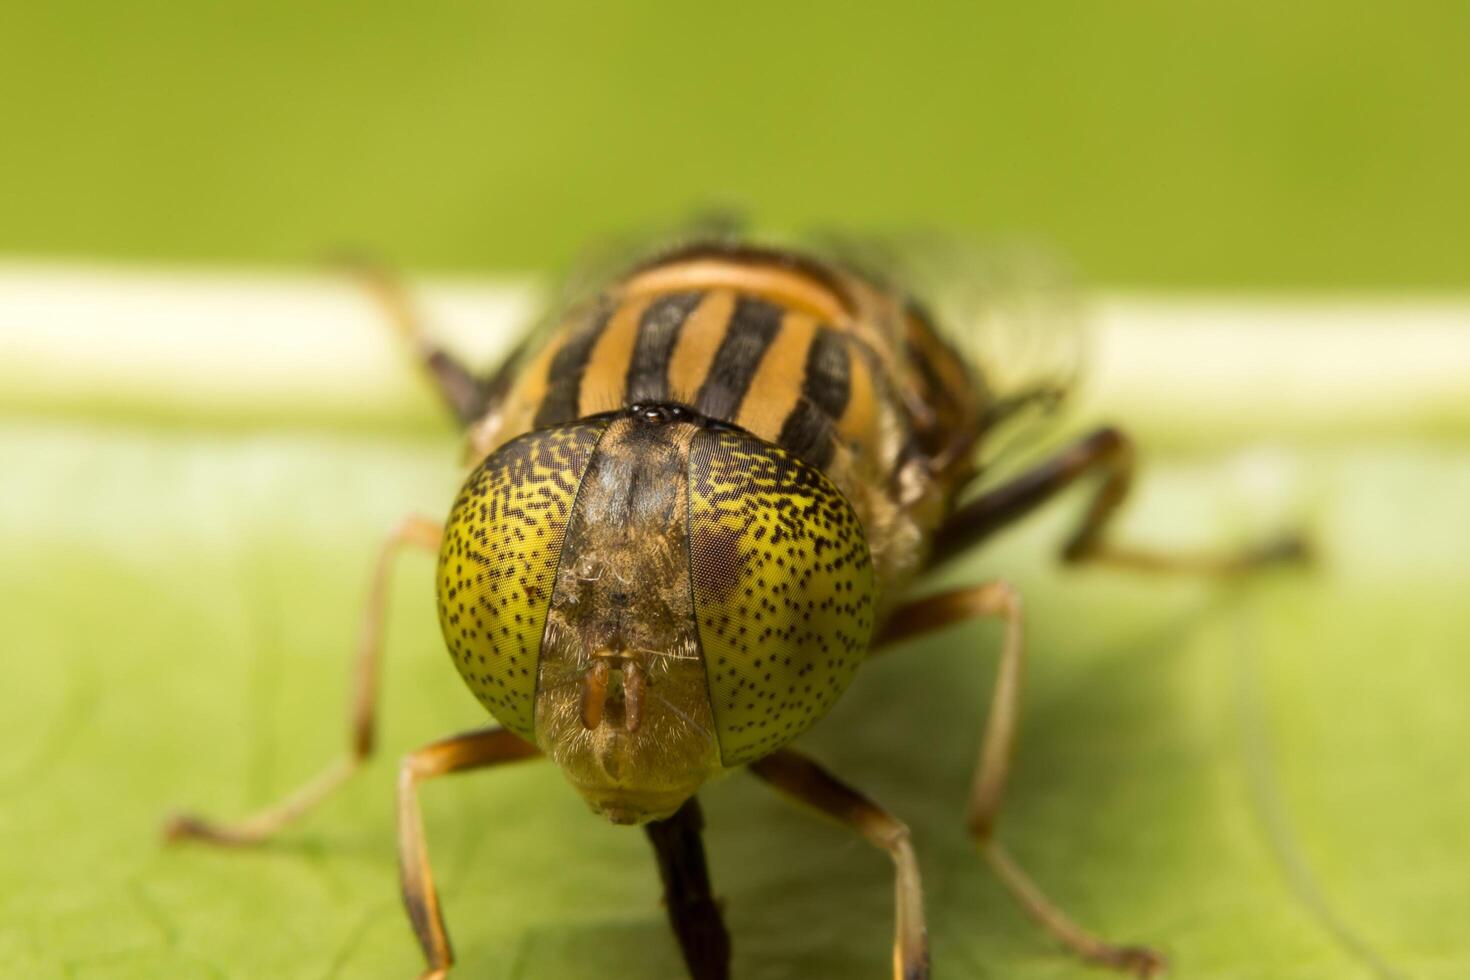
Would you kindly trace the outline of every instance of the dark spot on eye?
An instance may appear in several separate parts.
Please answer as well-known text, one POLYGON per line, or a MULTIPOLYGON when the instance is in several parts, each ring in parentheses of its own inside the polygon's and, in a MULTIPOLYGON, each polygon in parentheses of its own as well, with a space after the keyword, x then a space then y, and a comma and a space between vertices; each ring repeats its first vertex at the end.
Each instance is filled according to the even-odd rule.
POLYGON ((697 598, 703 602, 722 603, 741 585, 742 564, 739 532, 721 524, 699 526, 692 537, 693 560, 696 568, 695 583, 700 594, 697 598))

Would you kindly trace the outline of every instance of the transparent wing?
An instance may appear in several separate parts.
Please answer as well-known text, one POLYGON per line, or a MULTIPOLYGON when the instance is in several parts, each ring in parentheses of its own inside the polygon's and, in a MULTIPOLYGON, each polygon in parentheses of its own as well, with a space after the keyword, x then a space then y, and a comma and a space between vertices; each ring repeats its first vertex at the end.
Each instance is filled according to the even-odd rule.
POLYGON ((942 235, 914 234, 874 240, 858 241, 825 237, 833 255, 863 274, 917 301, 930 315, 943 336, 973 368, 984 385, 987 405, 979 466, 987 480, 1014 467, 1020 459, 1037 450, 1074 400, 1083 381, 1091 343, 1080 286, 1069 265, 1057 253, 1038 245, 1020 242, 976 243, 942 235))

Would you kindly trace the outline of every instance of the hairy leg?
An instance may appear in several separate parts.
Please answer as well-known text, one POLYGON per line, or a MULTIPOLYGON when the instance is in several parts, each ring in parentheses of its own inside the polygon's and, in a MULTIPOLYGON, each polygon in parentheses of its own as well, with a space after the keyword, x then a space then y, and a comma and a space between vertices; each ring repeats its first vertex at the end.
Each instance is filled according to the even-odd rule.
POLYGON ((401 886, 406 910, 426 960, 426 968, 421 980, 442 980, 453 962, 453 956, 429 862, 423 824, 418 802, 418 784, 435 777, 527 759, 540 755, 535 747, 507 730, 490 728, 470 732, 432 743, 406 756, 401 764, 398 785, 398 830, 401 886))
POLYGON ((281 801, 237 822, 216 823, 188 814, 176 815, 165 822, 164 835, 170 841, 194 839, 220 845, 242 845, 263 842, 312 809, 344 783, 373 752, 385 605, 392 566, 405 545, 437 552, 443 530, 436 522, 417 516, 403 520, 383 544, 375 566, 368 602, 364 613, 350 679, 350 724, 348 752, 281 801))
POLYGON ((1069 563, 1095 563, 1148 572, 1178 572, 1224 575, 1240 573, 1273 563, 1306 559, 1307 545, 1298 535, 1288 535, 1233 553, 1214 554, 1158 551, 1117 544, 1107 538, 1108 526, 1130 493, 1136 469, 1136 454, 1131 440, 1118 429, 1102 427, 1018 477, 977 497, 952 513, 936 535, 931 567, 956 557, 1038 508, 1063 490, 1084 477, 1098 477, 1099 483, 1083 521, 1063 546, 1062 558, 1069 563))
POLYGON ((1051 902, 996 839, 996 826, 1003 802, 1017 735, 1024 666, 1023 608, 1019 594, 1006 582, 993 582, 927 597, 904 606, 892 616, 875 644, 875 651, 906 639, 971 619, 999 617, 1004 621, 1005 631, 995 687, 965 815, 967 829, 988 864, 1029 915, 1074 953, 1091 962, 1149 978, 1163 972, 1167 964, 1161 954, 1144 947, 1113 945, 1081 927, 1051 902))
POLYGON ((491 399, 489 385, 432 339, 408 290, 400 279, 381 265, 358 257, 342 261, 347 269, 360 280, 387 315, 396 332, 410 347, 415 357, 447 406, 460 422, 467 425, 483 415, 491 399))
POLYGON ((930 976, 927 937, 925 928, 920 877, 907 826, 879 804, 836 778, 813 761, 791 749, 782 749, 748 766, 754 774, 788 795, 852 828, 872 844, 888 852, 895 865, 896 916, 893 968, 894 980, 926 980, 930 976))

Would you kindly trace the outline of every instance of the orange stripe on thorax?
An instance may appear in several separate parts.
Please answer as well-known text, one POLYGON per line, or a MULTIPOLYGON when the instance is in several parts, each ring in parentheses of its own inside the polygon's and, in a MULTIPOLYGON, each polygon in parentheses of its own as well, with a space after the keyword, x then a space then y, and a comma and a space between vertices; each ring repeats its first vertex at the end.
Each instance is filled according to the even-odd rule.
POLYGON ((764 354, 739 409, 736 424, 772 442, 776 442, 787 418, 795 408, 801 396, 808 353, 818 326, 818 319, 805 312, 788 311, 783 317, 780 330, 764 354))
POLYGON ((845 441, 857 445, 865 457, 872 457, 877 453, 879 437, 877 422, 878 403, 876 390, 869 361, 854 345, 851 349, 849 368, 850 394, 846 408, 837 424, 838 435, 845 441))
POLYGON ((565 339, 566 329, 552 336, 527 363, 507 393, 499 409, 490 413, 471 428, 467 448, 467 460, 476 461, 506 442, 531 430, 535 416, 548 391, 549 371, 552 360, 565 339))
POLYGON ((674 398, 691 403, 703 383, 727 330, 736 301, 736 294, 727 288, 709 292, 685 320, 668 366, 668 388, 674 398))
POLYGON ((706 257, 679 261, 645 270, 628 279, 623 288, 627 295, 651 295, 690 290, 729 290, 761 298, 776 304, 798 310, 834 324, 843 324, 851 318, 852 312, 833 289, 810 275, 774 264, 753 263, 715 257, 706 257))
POLYGON ((627 376, 642 316, 654 297, 640 296, 626 298, 614 312, 590 353, 579 391, 578 414, 584 416, 615 409, 623 405, 627 376))

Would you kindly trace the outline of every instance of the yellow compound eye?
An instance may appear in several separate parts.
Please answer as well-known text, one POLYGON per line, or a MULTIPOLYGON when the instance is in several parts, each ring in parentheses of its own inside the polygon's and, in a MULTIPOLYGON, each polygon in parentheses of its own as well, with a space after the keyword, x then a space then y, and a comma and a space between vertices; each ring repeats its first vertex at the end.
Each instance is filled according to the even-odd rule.
POLYGON ((875 590, 872 567, 863 529, 844 496, 826 476, 789 453, 746 432, 705 429, 694 438, 689 457, 689 540, 694 606, 723 763, 730 767, 759 759, 794 738, 825 714, 847 687, 866 652, 874 620, 875 590))
POLYGON ((442 632, 460 674, 475 695, 504 727, 534 742, 534 710, 540 647, 567 525, 582 477, 606 424, 576 423, 528 434, 510 442, 493 453, 470 475, 459 495, 446 526, 438 567, 438 605, 442 632))

